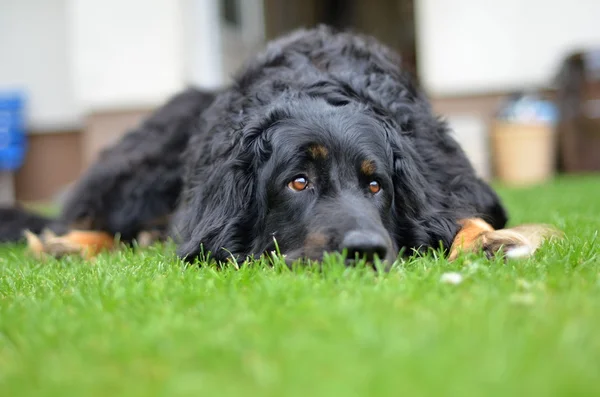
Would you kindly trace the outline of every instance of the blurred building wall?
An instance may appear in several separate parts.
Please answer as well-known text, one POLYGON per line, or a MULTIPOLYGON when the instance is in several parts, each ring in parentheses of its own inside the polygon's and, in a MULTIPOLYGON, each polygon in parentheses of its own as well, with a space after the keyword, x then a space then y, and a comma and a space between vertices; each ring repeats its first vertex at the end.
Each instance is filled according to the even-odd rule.
POLYGON ((0 89, 24 88, 28 96, 28 121, 29 147, 25 166, 15 174, 16 198, 23 200, 47 199, 59 193, 85 170, 103 148, 115 141, 147 114, 187 84, 213 87, 223 83, 219 31, 219 0, 0 0, 0 89))
POLYGON ((600 0, 417 0, 416 5, 416 31, 419 65, 419 74, 426 89, 434 96, 477 95, 492 92, 505 92, 526 87, 549 87, 563 57, 570 51, 583 46, 598 45, 600 41, 600 30, 597 25, 600 14, 600 0))
MULTIPOLYGON (((50 197, 59 191, 61 187, 75 179, 81 171, 80 130, 84 111, 76 97, 72 77, 73 71, 69 49, 69 27, 67 11, 67 0, 0 0, 0 89, 22 89, 27 99, 28 149, 24 166, 15 173, 13 188, 18 199, 33 200, 50 197)), ((10 186, 0 186, 0 189, 11 190, 10 186)))
POLYGON ((52 133, 34 134, 29 137, 27 160, 15 175, 15 188, 17 199, 25 201, 37 201, 43 199, 52 199, 58 195, 73 181, 79 176, 82 168, 82 161, 81 140, 84 135, 76 131, 61 131, 52 133))
POLYGON ((28 97, 28 123, 30 128, 36 132, 51 131, 63 129, 73 129, 81 120, 81 106, 75 96, 74 83, 71 77, 73 70, 68 46, 69 40, 69 25, 67 13, 67 0, 0 0, 0 89, 11 88, 24 89, 28 97))
POLYGON ((183 15, 180 1, 164 0, 105 0, 99 1, 69 0, 67 6, 70 40, 70 53, 76 97, 84 109, 83 132, 81 143, 82 160, 84 169, 92 163, 101 149, 114 142, 137 123, 141 117, 184 86, 184 66, 183 15))
POLYGON ((70 41, 70 58, 73 69, 73 78, 76 96, 86 110, 117 109, 153 106, 182 87, 184 80, 184 56, 181 3, 173 0, 104 0, 100 1, 78 0, 69 0, 67 6, 70 41))
POLYGON ((182 29, 184 52, 184 72, 186 81, 200 87, 213 88, 221 86, 224 82, 224 65, 221 46, 222 36, 220 28, 221 22, 219 3, 217 0, 181 0, 180 4, 183 21, 182 29))
POLYGON ((434 110, 447 118, 456 131, 457 138, 482 176, 488 176, 491 167, 490 136, 492 123, 499 106, 511 92, 527 89, 541 89, 547 97, 554 98, 554 80, 561 62, 571 51, 600 45, 600 30, 597 26, 600 13, 600 3, 596 0, 417 0, 415 4, 417 59, 420 80, 432 100, 434 110), (481 157, 481 150, 486 150, 485 156, 481 157))

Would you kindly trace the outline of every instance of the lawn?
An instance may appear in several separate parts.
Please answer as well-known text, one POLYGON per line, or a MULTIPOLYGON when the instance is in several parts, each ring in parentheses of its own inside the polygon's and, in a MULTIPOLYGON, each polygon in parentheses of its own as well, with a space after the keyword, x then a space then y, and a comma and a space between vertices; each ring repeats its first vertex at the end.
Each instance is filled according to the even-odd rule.
POLYGON ((39 263, 27 257, 20 246, 0 247, 0 396, 229 396, 380 396, 460 395, 600 396, 600 250, 597 232, 600 228, 600 177, 563 178, 537 188, 498 188, 512 215, 511 224, 526 222, 552 222, 568 234, 564 241, 543 247, 532 259, 504 262, 469 255, 453 264, 434 256, 410 259, 383 275, 364 269, 346 269, 331 259, 321 273, 313 269, 288 270, 277 262, 273 268, 260 263, 243 269, 185 268, 174 257, 172 247, 103 254, 94 265, 74 258, 39 263), (459 272, 464 282, 455 285, 440 281, 445 272, 459 272))

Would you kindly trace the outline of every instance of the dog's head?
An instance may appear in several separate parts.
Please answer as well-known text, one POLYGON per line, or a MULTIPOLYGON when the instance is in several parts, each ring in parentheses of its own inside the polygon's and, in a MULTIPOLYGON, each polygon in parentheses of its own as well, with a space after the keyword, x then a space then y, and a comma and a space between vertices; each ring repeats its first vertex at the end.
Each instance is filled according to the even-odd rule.
POLYGON ((324 103, 312 102, 297 103, 297 108, 293 110, 294 117, 282 117, 268 128, 265 137, 270 146, 269 158, 260 169, 257 188, 264 196, 266 210, 252 248, 257 252, 273 246, 274 238, 281 252, 290 260, 301 258, 320 259, 324 252, 346 250, 349 258, 362 257, 372 261, 376 256, 383 260, 394 261, 398 251, 394 236, 394 230, 393 155, 390 147, 387 143, 385 130, 366 114, 346 108, 323 108, 324 103))
POLYGON ((401 247, 418 245, 422 238, 419 234, 419 215, 426 200, 424 182, 408 139, 404 142, 396 128, 364 106, 353 104, 332 105, 324 100, 306 98, 283 102, 272 108, 267 114, 248 121, 243 128, 242 138, 234 144, 225 162, 211 169, 204 168, 204 181, 189 189, 186 208, 179 216, 183 240, 179 253, 185 257, 197 255, 202 246, 220 261, 232 255, 237 257, 254 256, 279 248, 289 261, 302 258, 318 260, 327 252, 346 252, 349 259, 361 258, 394 261, 401 247))

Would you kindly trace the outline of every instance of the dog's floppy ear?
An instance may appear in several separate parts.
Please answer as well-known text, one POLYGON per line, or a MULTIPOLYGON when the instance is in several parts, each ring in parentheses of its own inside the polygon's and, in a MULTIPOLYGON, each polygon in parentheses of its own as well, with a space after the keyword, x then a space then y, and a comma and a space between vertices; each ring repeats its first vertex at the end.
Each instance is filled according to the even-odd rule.
POLYGON ((244 165, 233 159, 226 162, 214 168, 209 179, 200 185, 193 187, 192 191, 188 192, 186 203, 182 203, 176 217, 173 233, 175 238, 179 240, 178 256, 187 260, 192 260, 202 252, 210 253, 210 257, 222 262, 232 253, 243 251, 245 245, 245 239, 248 216, 251 210, 254 181, 249 173, 243 169, 244 165))
MULTIPOLYGON (((195 153, 196 161, 192 162, 187 176, 188 184, 175 219, 172 233, 179 243, 178 256, 191 260, 203 251, 218 261, 223 261, 233 256, 238 260, 240 256, 254 254, 249 252, 252 242, 249 237, 257 234, 253 230, 259 227, 264 216, 261 197, 257 192, 259 168, 269 157, 271 153, 268 129, 278 115, 276 111, 272 111, 265 117, 247 123, 239 133, 239 139, 229 143, 222 142, 214 143, 222 153, 210 164, 201 158, 204 154, 195 153)), ((192 139, 191 146, 198 147, 192 139)))
POLYGON ((393 162, 394 206, 397 230, 396 235, 405 240, 396 242, 400 246, 425 247, 439 247, 440 242, 445 246, 449 246, 458 227, 452 214, 444 204, 444 200, 449 200, 448 196, 444 198, 435 183, 427 179, 427 167, 420 155, 411 144, 410 138, 404 139, 395 131, 390 134, 390 146, 393 152, 393 162))

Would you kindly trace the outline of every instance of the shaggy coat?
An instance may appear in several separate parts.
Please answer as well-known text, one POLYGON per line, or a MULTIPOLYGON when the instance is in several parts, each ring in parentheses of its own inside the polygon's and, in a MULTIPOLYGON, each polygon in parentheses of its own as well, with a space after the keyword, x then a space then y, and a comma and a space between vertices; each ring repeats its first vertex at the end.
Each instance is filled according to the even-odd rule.
POLYGON ((444 123, 434 116, 427 100, 400 67, 400 60, 394 53, 370 37, 334 32, 324 26, 313 30, 301 30, 273 42, 245 66, 230 88, 221 94, 203 114, 189 141, 185 155, 184 190, 173 229, 181 257, 195 257, 202 247, 221 260, 230 255, 241 257, 256 255, 275 248, 275 241, 282 253, 295 257, 319 258, 324 251, 347 249, 369 254, 370 249, 389 258, 395 257, 400 249, 449 247, 459 228, 457 220, 469 217, 482 217, 495 228, 502 228, 508 219, 496 194, 477 177, 470 163, 444 123), (286 184, 298 176, 309 179, 308 189, 300 192, 290 191, 286 184), (375 196, 366 189, 372 178, 382 186, 375 196), (373 165, 372 175, 361 175, 360 165, 365 161, 373 165), (360 242, 344 241, 352 231, 360 242), (310 152, 315 147, 324 149, 320 156, 310 152))

